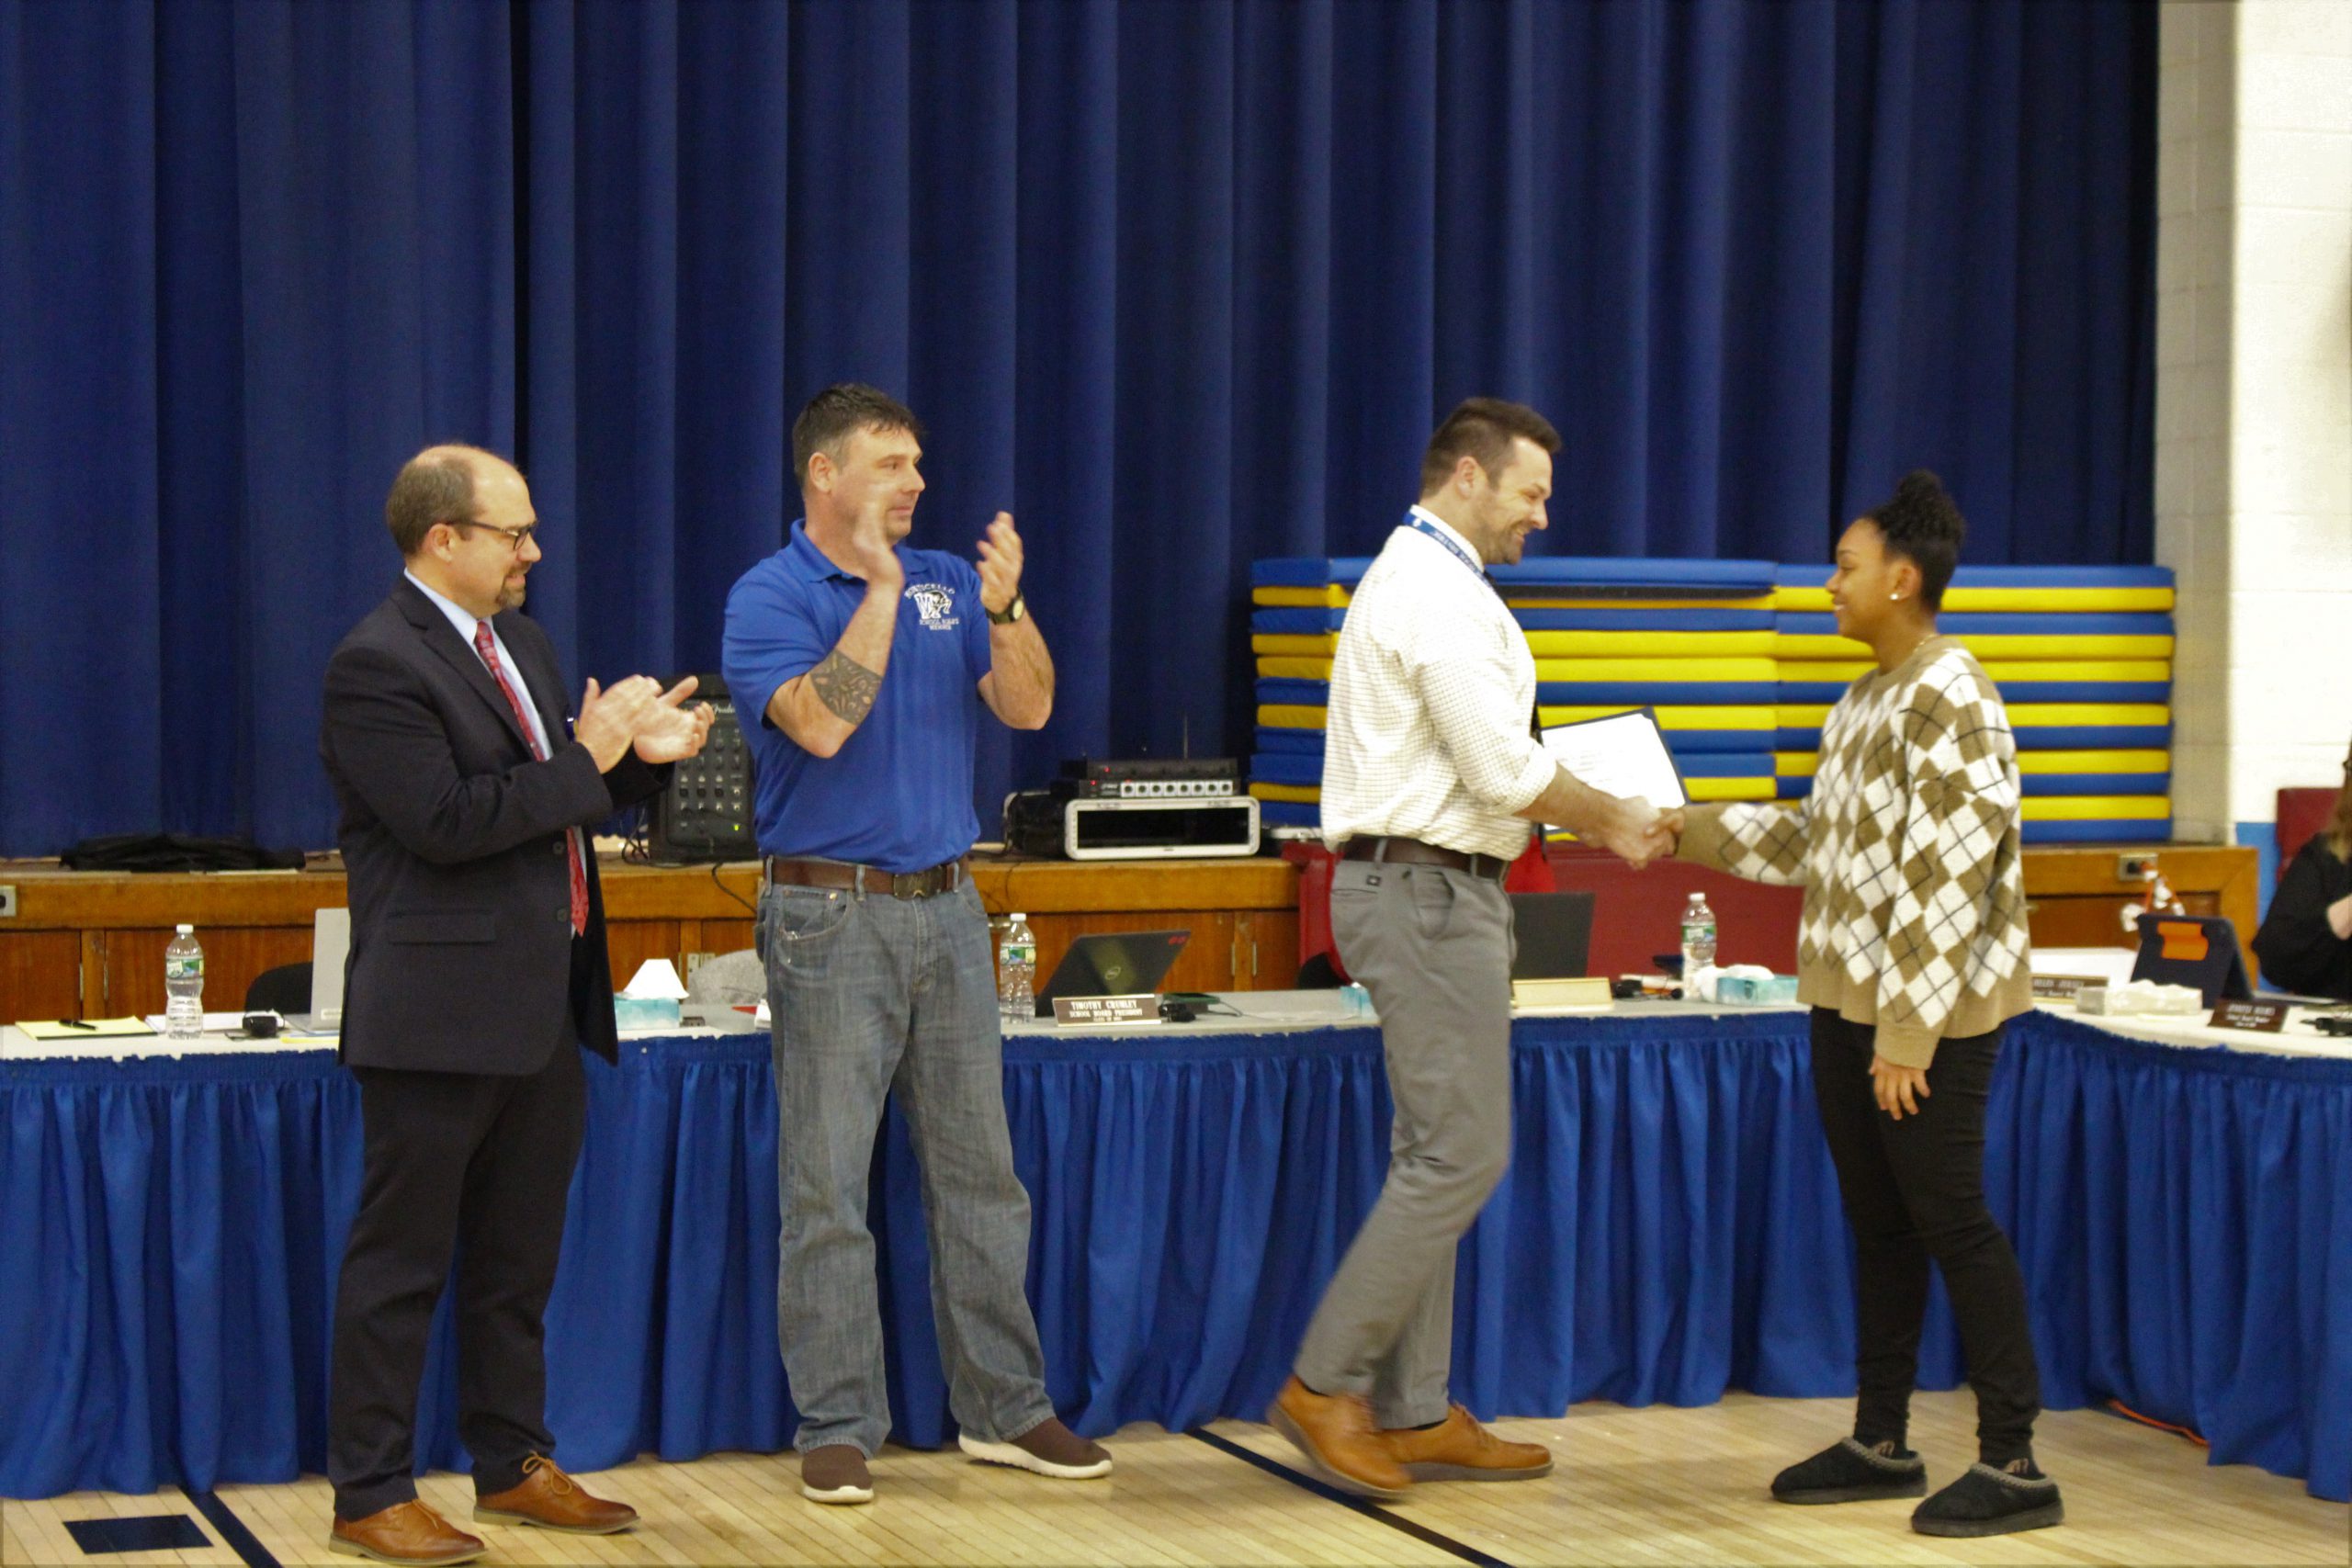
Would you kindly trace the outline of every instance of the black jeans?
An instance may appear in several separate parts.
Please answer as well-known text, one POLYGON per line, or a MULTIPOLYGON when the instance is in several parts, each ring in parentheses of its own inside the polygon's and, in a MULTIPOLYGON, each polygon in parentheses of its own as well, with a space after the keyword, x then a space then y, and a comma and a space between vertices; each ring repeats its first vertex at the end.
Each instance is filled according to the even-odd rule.
POLYGON ((1929 1094, 1898 1122, 1878 1107, 1869 1069, 1875 1052, 1875 1030, 1816 1008, 1811 1017, 1815 1091, 1857 1247, 1859 1398, 1856 1437, 1866 1443, 1905 1440, 1932 1258, 1943 1275, 1978 1405, 1980 1460, 1996 1466, 2028 1456, 2040 1404, 2039 1374, 2028 1319, 2025 1287, 2015 1253, 1984 1202, 1983 1181, 1985 1110, 2003 1032, 1941 1041, 1928 1076, 1929 1094))

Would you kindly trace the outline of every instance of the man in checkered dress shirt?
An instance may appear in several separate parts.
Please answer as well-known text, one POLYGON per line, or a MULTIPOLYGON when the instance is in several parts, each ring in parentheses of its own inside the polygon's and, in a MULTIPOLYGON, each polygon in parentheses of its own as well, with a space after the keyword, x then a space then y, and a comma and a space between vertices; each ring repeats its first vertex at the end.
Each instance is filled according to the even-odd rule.
POLYGON ((1510 912, 1500 878, 1539 822, 1559 823, 1640 864, 1667 847, 1654 810, 1590 789, 1555 764, 1531 732, 1536 689, 1533 658, 1485 568, 1519 559, 1526 534, 1544 527, 1558 434, 1532 409, 1475 398, 1440 425, 1423 459, 1422 493, 1357 588, 1335 652, 1327 718, 1322 810, 1325 838, 1341 851, 1331 890, 1332 924, 1340 957, 1377 1006, 1396 1113, 1389 1171, 1381 1195, 1328 1289, 1270 1418, 1333 1483, 1365 1495, 1394 1496, 1419 1480, 1528 1480, 1549 1472, 1552 1455, 1541 1445, 1501 1442, 1448 1397, 1456 1244, 1501 1176, 1510 1150, 1510 912))

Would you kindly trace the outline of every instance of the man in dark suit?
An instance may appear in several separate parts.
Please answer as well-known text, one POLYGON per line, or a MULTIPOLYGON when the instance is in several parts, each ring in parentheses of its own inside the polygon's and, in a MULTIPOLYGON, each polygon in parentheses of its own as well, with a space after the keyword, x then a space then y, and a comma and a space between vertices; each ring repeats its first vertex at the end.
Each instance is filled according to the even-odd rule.
POLYGON ((585 1111, 581 1045, 614 1059, 616 1032, 591 826, 662 788, 669 763, 699 751, 712 717, 707 705, 685 708, 691 680, 668 692, 641 675, 600 691, 592 679, 568 734, 562 678, 549 638, 517 609, 539 551, 528 488, 511 464, 470 446, 434 446, 403 467, 387 500, 387 522, 406 562, 401 582, 339 646, 327 669, 321 753, 338 800, 352 919, 341 1055, 362 1083, 363 1190, 344 1259, 334 1331, 328 1458, 336 1505, 330 1550, 397 1564, 449 1564, 481 1555, 485 1545, 417 1500, 413 1477, 414 1412, 434 1312, 457 1251, 459 1431, 474 1462, 476 1517, 579 1533, 610 1533, 634 1522, 634 1509, 589 1495, 548 1459, 542 1329, 585 1111))

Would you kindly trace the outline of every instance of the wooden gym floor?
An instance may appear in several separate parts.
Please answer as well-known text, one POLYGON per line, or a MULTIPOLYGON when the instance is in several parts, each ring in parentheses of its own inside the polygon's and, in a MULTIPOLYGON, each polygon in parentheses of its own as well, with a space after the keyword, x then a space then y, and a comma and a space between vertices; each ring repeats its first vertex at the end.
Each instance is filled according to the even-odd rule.
MULTIPOLYGON (((1113 1438, 1119 1469, 1106 1482, 1066 1483, 971 1463, 957 1453, 886 1449, 874 1466, 878 1497, 870 1507, 817 1507, 799 1499, 794 1456, 724 1454, 676 1465, 645 1459, 594 1478, 594 1489, 639 1506, 645 1521, 628 1535, 584 1539, 469 1521, 471 1488, 465 1477, 436 1473, 422 1483, 424 1499, 488 1541, 490 1564, 2344 1564, 2352 1560, 2352 1509, 2309 1497, 2301 1483, 2243 1466, 2211 1468, 2190 1442, 2097 1412, 2052 1413, 2039 1427, 2037 1455, 2064 1485, 2069 1522, 2058 1529, 1975 1542, 1929 1540, 1907 1530, 1909 1502, 1797 1508, 1769 1502, 1770 1474, 1846 1432, 1849 1403, 1733 1397, 1696 1409, 1579 1404, 1562 1418, 1499 1422, 1507 1436, 1551 1444, 1560 1460, 1551 1478, 1510 1485, 1430 1484, 1387 1508, 1348 1503, 1302 1483, 1292 1450, 1265 1427, 1230 1420, 1186 1436, 1138 1425, 1113 1438)), ((349 1564, 325 1551, 330 1492, 320 1477, 288 1484, 224 1486, 216 1495, 79 1494, 37 1502, 0 1502, 0 1564, 349 1564), (67 1522, 183 1515, 209 1541, 204 1548, 85 1555, 67 1522)), ((1973 1401, 1963 1391, 1917 1396, 1912 1435, 1938 1485, 1973 1459, 1973 1401)))

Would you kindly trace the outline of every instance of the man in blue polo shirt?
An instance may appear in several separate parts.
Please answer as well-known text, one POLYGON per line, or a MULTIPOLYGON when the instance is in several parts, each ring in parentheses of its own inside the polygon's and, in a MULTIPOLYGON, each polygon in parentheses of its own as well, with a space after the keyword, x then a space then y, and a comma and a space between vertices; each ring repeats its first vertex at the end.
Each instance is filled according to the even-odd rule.
POLYGON ((904 546, 921 491, 921 425, 907 408, 872 387, 841 384, 814 397, 794 425, 794 456, 806 509, 784 548, 743 574, 728 599, 722 668, 741 711, 755 709, 756 819, 765 874, 756 925, 773 1015, 782 1218, 778 1296, 779 1340, 797 1406, 804 1496, 820 1503, 867 1503, 873 1496, 868 1461, 889 1430, 873 1242, 865 1225, 868 1170, 887 1091, 897 1089, 922 1167, 938 1334, 963 1450, 977 1458, 1070 1480, 1107 1474, 1112 1458, 1057 1418, 1046 1394, 1037 1331, 1023 1292, 1031 1212, 1013 1168, 1002 1100, 1000 1026, 986 916, 964 860, 978 831, 972 803, 974 744, 982 707, 1014 728, 1042 728, 1052 709, 1053 664, 1020 592, 1023 548, 1011 514, 999 512, 971 561, 904 546))

